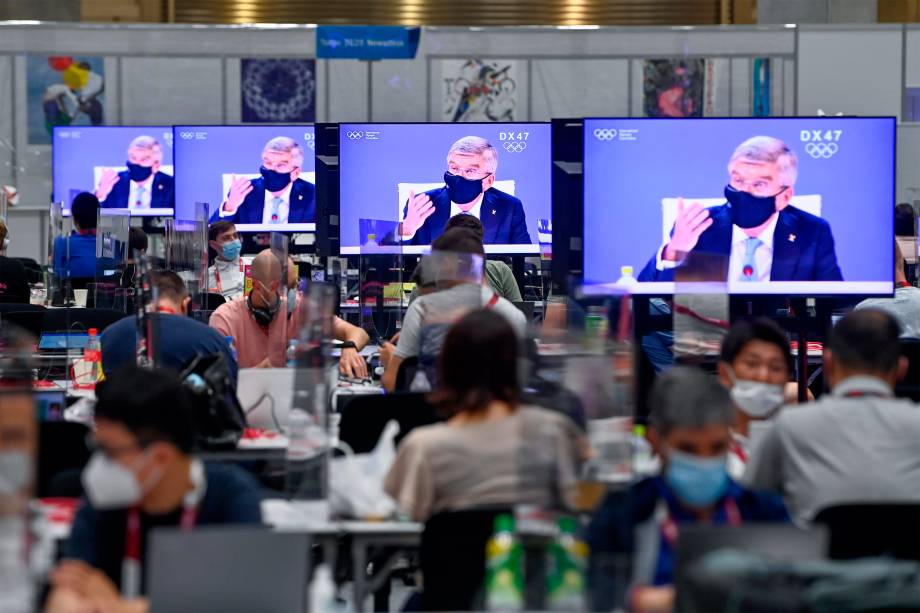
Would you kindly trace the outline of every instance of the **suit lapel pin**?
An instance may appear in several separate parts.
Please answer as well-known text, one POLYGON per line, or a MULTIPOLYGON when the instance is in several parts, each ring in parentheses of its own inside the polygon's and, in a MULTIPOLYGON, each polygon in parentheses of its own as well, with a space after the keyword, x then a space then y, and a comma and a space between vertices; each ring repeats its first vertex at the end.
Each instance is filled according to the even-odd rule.
POLYGON ((491 213, 493 216, 497 214, 496 209, 492 209, 491 212, 491 213))
POLYGON ((163 185, 161 184, 159 184, 158 187, 159 190, 162 190, 163 189, 163 185))
POLYGON ((302 200, 303 199, 303 195, 298 195, 298 200, 302 200))
POLYGON ((789 234, 788 239, 789 242, 795 242, 796 236, 795 234, 789 234))

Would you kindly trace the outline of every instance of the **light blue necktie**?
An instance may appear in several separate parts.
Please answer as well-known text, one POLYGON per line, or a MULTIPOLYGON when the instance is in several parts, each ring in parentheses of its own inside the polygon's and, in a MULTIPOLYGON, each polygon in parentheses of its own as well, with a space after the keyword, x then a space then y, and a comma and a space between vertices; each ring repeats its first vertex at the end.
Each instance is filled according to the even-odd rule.
POLYGON ((748 237, 745 243, 745 253, 740 277, 739 281, 746 281, 751 282, 758 281, 758 274, 755 257, 756 250, 764 243, 758 237, 748 237))
POLYGON ((276 196, 272 198, 272 208, 271 223, 279 223, 280 219, 280 206, 284 200, 280 197, 276 196))
POLYGON ((135 205, 136 208, 139 208, 143 206, 143 195, 146 189, 142 186, 138 186, 136 190, 135 205))

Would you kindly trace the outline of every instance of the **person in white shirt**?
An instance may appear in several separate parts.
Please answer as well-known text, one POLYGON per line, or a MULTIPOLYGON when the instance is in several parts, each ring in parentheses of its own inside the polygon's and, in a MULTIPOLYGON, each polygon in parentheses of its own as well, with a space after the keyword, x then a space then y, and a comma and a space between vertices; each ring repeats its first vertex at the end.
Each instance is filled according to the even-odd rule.
POLYGON ((893 298, 873 298, 865 300, 856 305, 855 309, 872 308, 880 309, 892 315, 898 322, 901 328, 901 338, 920 339, 920 288, 914 287, 907 281, 904 268, 904 258, 899 246, 895 242, 895 293, 893 298))
POLYGON ((128 208, 132 210, 168 209, 174 208, 174 181, 173 177, 161 171, 163 156, 162 146, 154 136, 142 135, 133 139, 128 147, 126 164, 127 170, 118 173, 110 167, 103 170, 95 193, 100 202, 100 208, 128 208))
POLYGON ((674 281, 676 268, 695 266, 690 254, 703 254, 728 258, 728 282, 805 281, 843 281, 843 276, 837 262, 833 236, 828 222, 791 205, 798 173, 797 155, 782 140, 768 136, 755 136, 738 145, 728 163, 729 184, 723 189, 727 204, 707 209, 697 202, 685 206, 682 197, 678 201, 678 214, 669 240, 658 249, 638 276, 640 282, 674 281))
POLYGON ((213 265, 208 268, 208 292, 221 294, 227 301, 237 299, 243 295, 244 287, 244 269, 243 262, 240 256, 242 246, 240 237, 233 223, 223 220, 212 223, 209 228, 209 247, 216 254, 213 265))

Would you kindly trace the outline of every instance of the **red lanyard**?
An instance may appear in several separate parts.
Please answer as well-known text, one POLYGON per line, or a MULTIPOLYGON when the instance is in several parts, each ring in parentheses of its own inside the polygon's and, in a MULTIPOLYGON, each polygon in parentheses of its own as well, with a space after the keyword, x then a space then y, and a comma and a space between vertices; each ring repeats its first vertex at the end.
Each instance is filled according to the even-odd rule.
POLYGON ((741 460, 741 462, 746 464, 748 457, 746 452, 741 444, 734 440, 731 443, 730 449, 733 454, 741 460))
POLYGON ((493 294, 491 298, 487 303, 484 308, 488 310, 491 310, 497 303, 499 299, 499 295, 495 292, 493 292, 493 294))
MULTIPOLYGON (((135 598, 140 595, 141 561, 142 557, 141 534, 141 522, 140 511, 138 507, 133 507, 128 511, 126 531, 125 551, 122 566, 122 595, 126 598, 135 598)), ((185 506, 180 521, 180 528, 184 531, 190 531, 194 526, 197 519, 197 506, 185 506)))
POLYGON ((163 306, 158 306, 157 308, 157 312, 159 312, 171 314, 177 314, 175 310, 171 308, 163 306))
POLYGON ((897 282, 896 285, 898 287, 912 287, 912 286, 909 282, 903 281, 899 281, 901 282, 897 282))
POLYGON ((220 279, 219 268, 215 261, 214 269, 214 273, 216 285, 217 293, 222 293, 222 284, 220 279))
MULTIPOLYGON (((679 530, 677 524, 673 519, 669 511, 661 524, 661 529, 662 537, 666 540, 673 551, 676 551, 677 539, 679 530)), ((723 504, 728 524, 736 528, 742 524, 742 518, 736 502, 730 498, 726 498, 723 504)))

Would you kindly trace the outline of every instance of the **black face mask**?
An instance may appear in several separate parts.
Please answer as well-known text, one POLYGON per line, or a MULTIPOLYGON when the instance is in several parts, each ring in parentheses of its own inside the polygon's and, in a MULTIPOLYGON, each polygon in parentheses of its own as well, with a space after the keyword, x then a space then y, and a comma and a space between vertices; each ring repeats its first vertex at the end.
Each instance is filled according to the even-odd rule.
POLYGON ((129 178, 133 181, 137 182, 141 182, 149 178, 152 173, 152 166, 144 166, 127 161, 126 164, 129 174, 129 178))
POLYGON ((776 197, 784 192, 788 188, 784 188, 773 196, 760 197, 734 188, 729 185, 724 189, 724 194, 730 206, 730 217, 734 225, 744 228, 754 228, 766 222, 776 211, 776 197))
POLYGON ((444 179, 451 201, 457 204, 466 204, 476 199, 482 192, 482 180, 490 175, 486 175, 483 179, 470 180, 458 175, 451 174, 450 172, 445 172, 444 179))
POLYGON ((269 327, 275 318, 280 308, 281 304, 280 299, 277 299, 273 305, 268 307, 257 307, 252 304, 252 293, 251 291, 247 298, 247 306, 258 324, 264 327, 269 327))
POLYGON ((273 170, 269 170, 263 166, 260 167, 260 171, 265 189, 270 192, 278 192, 284 189, 291 181, 291 173, 281 173, 273 170))

